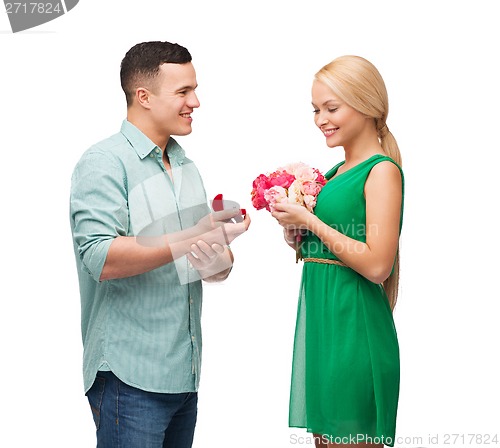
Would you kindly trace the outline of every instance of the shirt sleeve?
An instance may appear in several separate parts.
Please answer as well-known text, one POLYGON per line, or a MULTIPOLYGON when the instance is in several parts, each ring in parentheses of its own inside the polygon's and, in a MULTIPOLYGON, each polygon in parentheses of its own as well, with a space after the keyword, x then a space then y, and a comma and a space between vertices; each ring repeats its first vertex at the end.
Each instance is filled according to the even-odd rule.
POLYGON ((110 156, 101 152, 91 152, 85 154, 75 168, 72 178, 70 201, 70 215, 74 244, 83 268, 92 276, 95 281, 99 281, 110 245, 117 236, 126 236, 129 223, 127 201, 126 177, 123 167, 110 156))

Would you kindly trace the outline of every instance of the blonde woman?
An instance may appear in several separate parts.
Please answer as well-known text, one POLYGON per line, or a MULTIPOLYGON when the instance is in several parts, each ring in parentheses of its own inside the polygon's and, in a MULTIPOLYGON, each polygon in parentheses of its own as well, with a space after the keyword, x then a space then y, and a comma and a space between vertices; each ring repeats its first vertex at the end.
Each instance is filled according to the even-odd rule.
POLYGON ((342 56, 323 67, 315 76, 312 87, 312 99, 315 123, 324 135, 328 148, 343 147, 346 159, 332 168, 325 176, 329 180, 319 195, 314 213, 294 204, 277 204, 273 215, 284 228, 285 240, 295 249, 297 231, 305 233, 301 245, 304 261, 295 337, 290 404, 289 425, 306 429, 313 434, 316 447, 347 445, 394 446, 399 387, 399 348, 392 312, 396 302, 398 286, 398 251, 403 209, 404 183, 398 146, 387 125, 388 97, 383 80, 377 69, 367 60, 357 56, 342 56))

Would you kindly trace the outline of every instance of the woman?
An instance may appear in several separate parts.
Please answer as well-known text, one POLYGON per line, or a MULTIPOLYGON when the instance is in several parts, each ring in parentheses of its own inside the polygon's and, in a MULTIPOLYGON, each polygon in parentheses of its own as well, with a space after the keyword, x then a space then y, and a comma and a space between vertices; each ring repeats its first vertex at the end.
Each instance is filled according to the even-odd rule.
POLYGON ((312 90, 315 123, 324 135, 328 147, 343 147, 346 159, 332 168, 325 177, 329 180, 320 193, 313 213, 296 204, 276 204, 273 215, 284 228, 285 240, 295 249, 298 233, 303 233, 301 247, 304 263, 295 336, 289 419, 289 427, 302 427, 313 433, 317 448, 344 445, 394 445, 396 416, 399 391, 399 349, 392 313, 396 301, 398 285, 398 248, 402 219, 404 183, 398 146, 387 126, 388 98, 383 80, 376 68, 365 59, 355 56, 343 56, 326 65, 315 75, 312 90))

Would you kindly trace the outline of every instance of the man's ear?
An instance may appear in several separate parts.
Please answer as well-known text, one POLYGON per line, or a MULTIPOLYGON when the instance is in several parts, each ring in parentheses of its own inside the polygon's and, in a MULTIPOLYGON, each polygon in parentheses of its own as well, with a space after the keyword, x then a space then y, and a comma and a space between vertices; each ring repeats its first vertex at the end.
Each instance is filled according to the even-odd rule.
POLYGON ((151 105, 150 104, 150 96, 151 94, 149 90, 143 87, 140 87, 136 89, 135 96, 137 103, 143 107, 147 109, 150 109, 151 105))

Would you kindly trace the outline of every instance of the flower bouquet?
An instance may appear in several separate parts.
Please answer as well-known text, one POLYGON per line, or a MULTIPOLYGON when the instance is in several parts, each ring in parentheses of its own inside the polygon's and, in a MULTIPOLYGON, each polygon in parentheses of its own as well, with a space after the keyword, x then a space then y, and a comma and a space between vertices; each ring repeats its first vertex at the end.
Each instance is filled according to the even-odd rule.
MULTIPOLYGON (((302 205, 312 212, 316 204, 317 196, 327 181, 320 171, 301 162, 286 165, 268 174, 260 174, 253 182, 251 196, 253 206, 258 210, 264 209, 273 212, 275 204, 284 202, 302 205)), ((301 258, 300 251, 300 245, 301 239, 300 234, 297 237, 296 252, 296 261, 301 258)))

